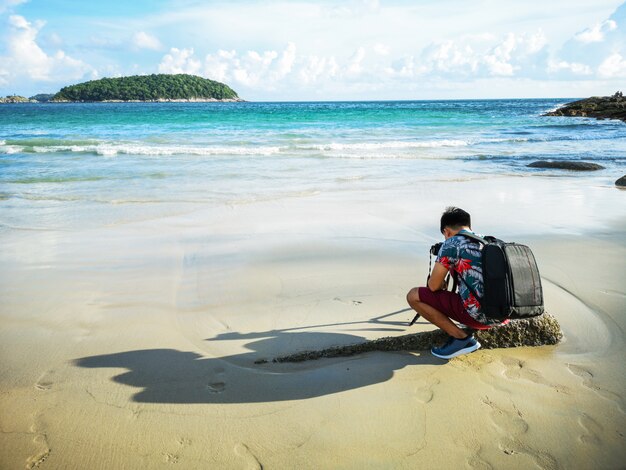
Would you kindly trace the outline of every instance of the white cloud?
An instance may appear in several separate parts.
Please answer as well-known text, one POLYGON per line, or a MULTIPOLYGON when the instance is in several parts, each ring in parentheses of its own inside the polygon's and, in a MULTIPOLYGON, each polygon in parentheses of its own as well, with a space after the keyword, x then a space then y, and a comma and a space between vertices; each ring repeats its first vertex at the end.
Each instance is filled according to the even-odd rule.
POLYGON ((63 45, 63 41, 61 37, 56 33, 51 33, 47 38, 47 42, 51 45, 57 47, 63 45))
POLYGON ((519 34, 509 33, 503 41, 495 47, 485 57, 485 62, 491 76, 512 76, 519 72, 524 75, 526 67, 531 68, 539 62, 541 67, 543 67, 542 61, 543 57, 540 53, 546 45, 546 39, 542 30, 532 34, 526 33, 519 34))
POLYGON ((573 73, 575 75, 590 75, 593 73, 591 67, 585 64, 574 62, 568 62, 564 60, 558 61, 551 60, 548 64, 547 72, 552 73, 557 73, 565 71, 573 73))
POLYGON ((465 36, 437 44, 433 44, 423 50, 419 62, 420 66, 415 68, 415 58, 406 59, 399 66, 393 67, 401 77, 410 75, 409 71, 413 70, 415 74, 424 74, 431 73, 441 76, 447 76, 452 78, 493 76, 498 77, 508 77, 536 73, 536 69, 544 67, 547 41, 542 31, 531 33, 516 34, 511 32, 501 38, 488 34, 477 34, 465 36))
POLYGON ((598 22, 574 35, 553 55, 549 72, 560 72, 556 75, 579 80, 587 75, 605 80, 617 79, 624 76, 623 67, 623 58, 626 54, 626 3, 622 3, 606 20, 598 22))
POLYGON ((300 83, 305 85, 318 82, 322 80, 330 80, 338 77, 340 71, 340 67, 334 56, 328 57, 313 56, 308 56, 300 66, 297 75, 300 83))
POLYGON ((394 87, 397 82, 409 79, 443 77, 456 81, 460 79, 487 77, 508 77, 525 76, 527 70, 541 69, 545 76, 547 64, 545 36, 541 30, 535 33, 509 34, 499 38, 490 34, 478 34, 429 46, 418 55, 406 55, 400 59, 390 56, 388 47, 380 43, 357 46, 351 55, 340 58, 335 55, 307 54, 299 52, 294 43, 290 43, 282 50, 250 51, 222 50, 208 54, 203 59, 195 56, 192 49, 172 49, 163 58, 159 66, 159 71, 169 73, 200 73, 205 77, 227 83, 244 91, 272 91, 283 87, 299 90, 341 87, 359 89, 394 87))
POLYGON ((609 19, 609 20, 604 21, 596 24, 590 28, 588 28, 577 34, 573 37, 578 41, 583 43, 602 42, 605 38, 607 32, 615 30, 618 27, 615 21, 609 19))
POLYGON ((614 53, 605 59, 600 65, 598 69, 598 73, 600 77, 607 78, 626 78, 626 59, 622 55, 618 53, 614 53))
MULTIPOLYGON (((30 25, 27 20, 23 17, 18 15, 11 15, 8 20, 9 25, 15 27, 13 28, 22 29, 26 29, 30 27, 30 25)), ((38 22, 40 27, 45 23, 42 22, 38 22)))
POLYGON ((480 57, 472 48, 469 44, 458 41, 449 40, 439 44, 430 46, 424 50, 420 62, 423 67, 414 68, 415 59, 411 57, 404 65, 406 73, 410 70, 421 74, 426 72, 431 71, 441 74, 453 73, 472 74, 477 70, 480 59, 480 57))
POLYGON ((306 43, 302 49, 291 42, 282 49, 254 50, 242 51, 234 49, 216 51, 203 56, 195 56, 192 49, 173 49, 163 57, 158 70, 173 73, 199 73, 206 77, 230 84, 244 96, 279 96, 280 91, 289 90, 292 96, 326 96, 343 93, 352 96, 369 91, 383 94, 385 90, 417 90, 422 85, 432 87, 442 83, 444 88, 453 89, 463 83, 485 83, 489 80, 506 80, 542 83, 548 80, 574 81, 578 84, 596 79, 616 79, 626 75, 626 54, 619 47, 616 34, 621 34, 620 21, 614 16, 601 24, 600 30, 607 34, 604 42, 582 46, 579 36, 572 35, 569 43, 577 43, 579 48, 611 46, 614 51, 597 56, 596 63, 550 51, 546 35, 542 29, 531 31, 512 31, 502 34, 474 32, 458 36, 407 52, 390 47, 388 42, 368 40, 354 44, 350 55, 340 49, 325 54, 321 51, 312 52, 306 43))
POLYGON ((361 74, 363 70, 363 66, 362 64, 365 57, 365 50, 363 47, 359 47, 350 59, 346 70, 347 74, 352 76, 361 74))
POLYGON ((193 48, 185 49, 171 48, 169 53, 164 56, 158 67, 159 72, 164 73, 179 74, 183 73, 190 74, 197 74, 201 68, 201 63, 193 57, 194 52, 193 48))
POLYGON ((380 4, 379 0, 345 0, 337 3, 338 5, 332 5, 322 8, 322 14, 329 17, 344 17, 351 18, 376 13, 380 10, 380 4))
POLYGON ((289 43, 286 48, 282 53, 274 71, 272 77, 276 80, 281 79, 291 72, 295 61, 296 55, 296 47, 294 43, 289 43))
POLYGON ((78 79, 93 69, 81 61, 68 56, 63 50, 57 50, 53 55, 49 55, 37 44, 37 36, 45 23, 41 21, 31 23, 21 16, 12 14, 8 19, 9 33, 6 44, 6 55, 0 58, 0 74, 6 84, 20 80, 44 81, 78 79))
POLYGON ((389 46, 386 45, 381 43, 375 43, 373 47, 373 51, 377 54, 379 55, 386 56, 390 54, 390 50, 389 46))
POLYGON ((132 45, 138 49, 161 50, 162 46, 158 38, 143 31, 139 31, 132 36, 132 45))
POLYGON ((312 84, 331 83, 337 84, 337 80, 342 80, 354 86, 360 86, 364 83, 361 79, 364 73, 371 73, 372 69, 365 64, 367 54, 364 47, 358 47, 352 55, 339 62, 335 56, 327 56, 312 54, 299 54, 295 43, 288 43, 282 51, 273 50, 259 51, 251 50, 241 53, 235 50, 221 50, 206 55, 204 59, 196 58, 192 49, 180 49, 173 48, 163 58, 158 68, 161 73, 199 73, 208 78, 227 83, 237 88, 241 87, 248 90, 276 90, 279 84, 289 88, 302 89, 312 84))
POLYGON ((2 13, 7 10, 15 6, 19 5, 23 3, 26 3, 27 0, 0 0, 0 13, 2 13))

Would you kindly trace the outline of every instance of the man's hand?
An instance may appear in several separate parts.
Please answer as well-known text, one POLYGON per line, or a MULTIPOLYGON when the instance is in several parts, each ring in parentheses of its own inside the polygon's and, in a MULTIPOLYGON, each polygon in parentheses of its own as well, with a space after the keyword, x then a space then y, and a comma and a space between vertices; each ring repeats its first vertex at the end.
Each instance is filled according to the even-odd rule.
POLYGON ((432 292, 444 289, 445 283, 445 278, 448 271, 440 262, 436 262, 428 282, 428 287, 432 292))

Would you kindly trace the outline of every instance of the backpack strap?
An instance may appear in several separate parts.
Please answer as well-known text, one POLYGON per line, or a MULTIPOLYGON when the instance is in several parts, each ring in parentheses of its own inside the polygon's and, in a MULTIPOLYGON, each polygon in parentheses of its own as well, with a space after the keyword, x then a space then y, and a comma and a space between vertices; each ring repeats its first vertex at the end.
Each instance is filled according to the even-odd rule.
POLYGON ((484 238, 477 235, 473 233, 467 232, 460 232, 456 234, 459 235, 464 236, 473 240, 477 241, 482 244, 485 245, 489 243, 489 238, 494 238, 492 237, 486 237, 484 238))

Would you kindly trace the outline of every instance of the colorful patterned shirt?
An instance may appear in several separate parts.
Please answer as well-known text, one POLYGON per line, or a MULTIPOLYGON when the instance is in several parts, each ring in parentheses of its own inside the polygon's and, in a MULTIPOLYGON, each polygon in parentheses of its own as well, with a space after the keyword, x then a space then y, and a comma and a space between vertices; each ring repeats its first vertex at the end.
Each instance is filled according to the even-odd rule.
MULTIPOLYGON (((458 234, 446 240, 440 248, 436 261, 442 264, 445 268, 461 277, 458 282, 458 291, 468 314, 477 321, 486 325, 494 325, 501 323, 496 320, 488 318, 481 310, 480 302, 467 287, 468 284, 481 299, 484 291, 482 268, 482 246, 476 241, 458 234)), ((466 232, 473 233, 462 229, 460 233, 466 232)))

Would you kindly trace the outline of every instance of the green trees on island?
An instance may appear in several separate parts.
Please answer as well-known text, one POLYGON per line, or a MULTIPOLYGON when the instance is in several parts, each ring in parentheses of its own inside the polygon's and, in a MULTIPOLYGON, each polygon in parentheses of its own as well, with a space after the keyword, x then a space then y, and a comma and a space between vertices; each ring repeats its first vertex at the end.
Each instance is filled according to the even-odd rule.
POLYGON ((54 97, 53 101, 101 101, 112 100, 129 101, 176 100, 211 99, 222 100, 226 99, 233 100, 239 100, 237 93, 228 86, 219 82, 197 76, 185 74, 154 74, 142 76, 133 76, 114 78, 105 78, 86 82, 62 88, 54 97))
POLYGON ((39 102, 47 102, 53 99, 54 95, 55 94, 51 94, 41 93, 30 97, 29 99, 32 100, 39 102))

